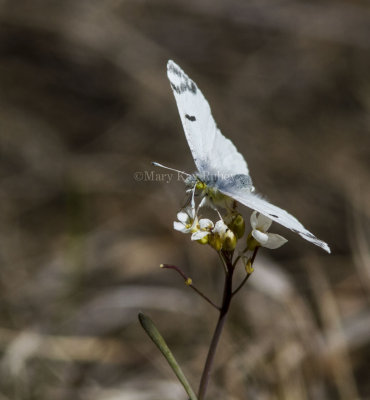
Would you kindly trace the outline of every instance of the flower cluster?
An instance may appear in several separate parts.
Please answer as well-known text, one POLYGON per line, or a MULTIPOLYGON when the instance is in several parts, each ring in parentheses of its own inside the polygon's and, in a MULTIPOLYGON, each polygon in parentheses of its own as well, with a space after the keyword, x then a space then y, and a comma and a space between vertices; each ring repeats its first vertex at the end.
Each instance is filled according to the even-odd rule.
MULTIPOLYGON (((196 241, 202 244, 208 244, 217 251, 233 251, 236 247, 237 241, 243 237, 245 230, 245 223, 243 217, 236 212, 235 208, 230 210, 223 218, 217 209, 216 211, 220 219, 215 222, 207 218, 200 218, 193 202, 177 214, 178 221, 174 221, 174 229, 186 234, 191 233, 191 240, 196 241)), ((265 247, 271 249, 275 249, 285 244, 288 240, 277 234, 267 232, 273 221, 263 214, 258 214, 255 210, 250 217, 250 222, 252 229, 247 238, 247 246, 246 250, 253 250, 257 247, 265 247)), ((204 205, 203 201, 198 209, 204 205)))
POLYGON ((209 244, 218 251, 222 249, 231 251, 235 248, 237 240, 234 233, 226 224, 223 219, 218 220, 215 224, 210 219, 206 218, 198 219, 194 208, 189 206, 177 214, 178 221, 174 221, 174 229, 184 233, 191 233, 191 239, 203 244, 209 244))

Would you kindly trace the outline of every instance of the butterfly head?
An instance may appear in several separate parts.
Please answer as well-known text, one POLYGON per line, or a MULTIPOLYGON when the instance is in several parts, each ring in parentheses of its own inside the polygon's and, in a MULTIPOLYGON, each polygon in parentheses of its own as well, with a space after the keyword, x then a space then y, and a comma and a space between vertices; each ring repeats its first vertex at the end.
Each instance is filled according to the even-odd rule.
POLYGON ((224 208, 231 208, 233 201, 234 200, 225 195, 219 190, 219 186, 221 182, 219 176, 210 174, 201 173, 197 173, 186 177, 185 182, 189 192, 191 191, 199 193, 203 201, 203 205, 207 204, 214 208, 214 206, 220 206, 224 208))
POLYGON ((204 192, 208 192, 213 189, 214 191, 216 188, 216 179, 215 177, 211 178, 211 180, 209 176, 204 174, 197 173, 195 174, 190 175, 185 179, 185 183, 188 189, 195 190, 197 190, 203 193, 204 192))

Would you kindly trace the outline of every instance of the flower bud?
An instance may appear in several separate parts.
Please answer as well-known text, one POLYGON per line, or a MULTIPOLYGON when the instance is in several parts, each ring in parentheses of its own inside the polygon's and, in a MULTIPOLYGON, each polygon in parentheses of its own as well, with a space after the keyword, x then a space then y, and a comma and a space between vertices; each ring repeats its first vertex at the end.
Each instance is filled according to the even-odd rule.
POLYGON ((206 236, 205 236, 202 238, 197 240, 198 243, 203 244, 203 245, 208 243, 209 241, 209 235, 206 236))
POLYGON ((211 234, 209 238, 209 243, 218 253, 222 248, 222 244, 223 244, 220 236, 216 234, 211 234))
POLYGON ((254 269, 252 266, 252 262, 250 258, 249 258, 246 263, 245 268, 246 271, 249 275, 253 273, 254 269))
POLYGON ((235 216, 229 226, 229 228, 233 231, 237 238, 238 239, 239 239, 244 235, 245 231, 245 223, 243 218, 242 215, 239 214, 235 216))
POLYGON ((237 237, 233 232, 232 230, 228 229, 225 234, 223 238, 223 242, 222 249, 228 251, 232 251, 235 249, 237 242, 237 237))

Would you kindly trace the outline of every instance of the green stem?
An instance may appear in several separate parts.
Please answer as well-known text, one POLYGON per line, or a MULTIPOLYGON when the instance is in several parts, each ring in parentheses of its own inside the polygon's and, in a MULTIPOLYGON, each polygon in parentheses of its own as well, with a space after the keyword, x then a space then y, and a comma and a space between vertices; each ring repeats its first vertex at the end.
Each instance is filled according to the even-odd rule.
POLYGON ((212 339, 205 364, 202 375, 199 388, 198 396, 198 400, 202 400, 204 399, 208 384, 218 343, 224 326, 232 297, 232 278, 234 269, 229 259, 225 258, 224 259, 227 265, 227 272, 225 278, 223 298, 222 305, 220 311, 219 317, 212 339))

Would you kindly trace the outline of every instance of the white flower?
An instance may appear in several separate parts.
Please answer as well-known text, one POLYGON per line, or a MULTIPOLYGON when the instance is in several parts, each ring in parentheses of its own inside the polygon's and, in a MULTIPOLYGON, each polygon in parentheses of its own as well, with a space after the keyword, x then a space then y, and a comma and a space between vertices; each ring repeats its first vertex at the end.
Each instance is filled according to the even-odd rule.
POLYGON ((198 240, 202 239, 207 236, 211 233, 214 227, 214 225, 212 221, 208 219, 201 219, 200 221, 199 219, 199 223, 197 226, 197 230, 193 231, 194 232, 192 235, 191 240, 198 240))
POLYGON ((193 232, 197 230, 197 224, 198 222, 197 217, 195 212, 195 208, 188 206, 184 211, 180 211, 177 215, 178 221, 175 221, 173 224, 174 229, 179 231, 183 233, 188 233, 193 232))
POLYGON ((265 247, 271 249, 275 249, 280 247, 287 242, 287 239, 277 234, 267 232, 270 227, 272 223, 271 219, 262 214, 257 215, 257 211, 254 211, 251 216, 250 221, 252 227, 252 231, 251 233, 253 237, 260 245, 260 246, 265 247))
POLYGON ((218 221, 217 221, 215 225, 215 227, 213 233, 218 234, 218 236, 223 239, 226 233, 229 229, 228 227, 222 219, 218 221))

